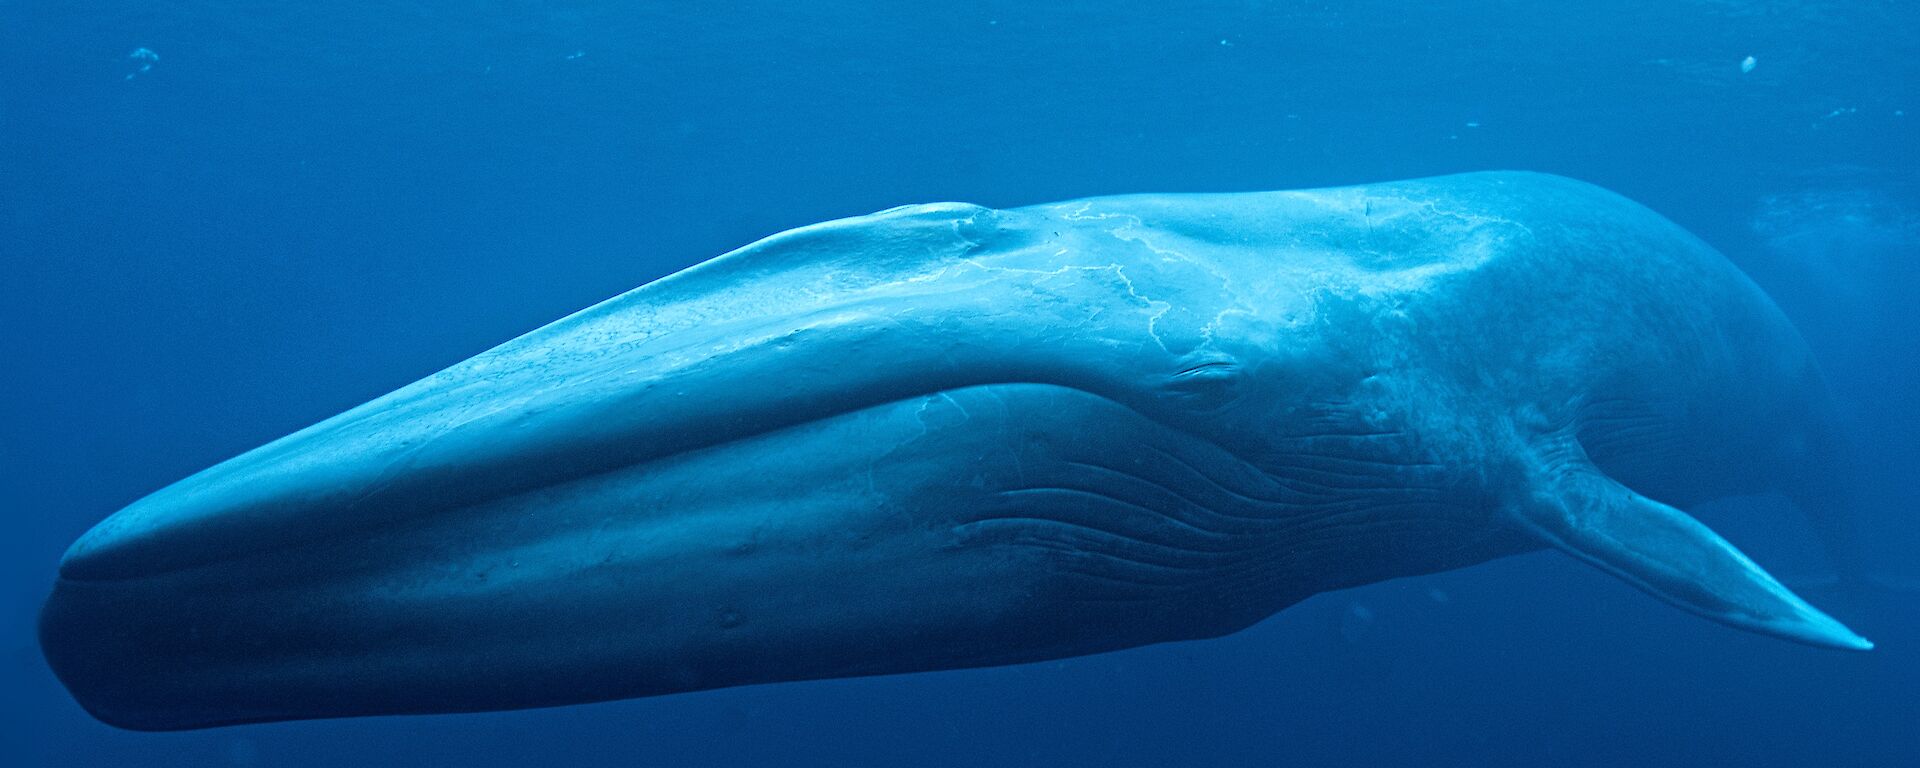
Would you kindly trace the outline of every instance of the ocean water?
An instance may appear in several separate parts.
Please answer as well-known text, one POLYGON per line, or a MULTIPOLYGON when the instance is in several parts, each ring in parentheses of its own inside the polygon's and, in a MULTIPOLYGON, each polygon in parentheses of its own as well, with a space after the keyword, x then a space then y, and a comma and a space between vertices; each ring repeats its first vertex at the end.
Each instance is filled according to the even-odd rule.
POLYGON ((320 3, 299 6, 198 0, 82 4, 0 0, 0 562, 0 762, 9 765, 664 765, 1580 765, 1920 766, 1920 522, 1913 505, 1920 329, 1909 300, 1920 287, 1920 8, 1905 2, 1110 2, 320 3), (90 719, 52 678, 33 626, 66 545, 111 511, 171 481, 369 399, 576 309, 781 229, 911 202, 958 200, 1002 207, 1121 192, 1279 190, 1486 169, 1536 169, 1591 181, 1653 207, 1726 253, 1780 302, 1821 356, 1863 463, 1860 493, 1871 585, 1837 585, 1799 514, 1777 498, 1725 499, 1699 515, 1818 604, 1880 644, 1869 654, 1821 651, 1729 630, 1672 609, 1560 555, 1540 554, 1320 596, 1228 638, 1007 668, 765 686, 540 711, 286 723, 158 735, 116 730, 90 719))

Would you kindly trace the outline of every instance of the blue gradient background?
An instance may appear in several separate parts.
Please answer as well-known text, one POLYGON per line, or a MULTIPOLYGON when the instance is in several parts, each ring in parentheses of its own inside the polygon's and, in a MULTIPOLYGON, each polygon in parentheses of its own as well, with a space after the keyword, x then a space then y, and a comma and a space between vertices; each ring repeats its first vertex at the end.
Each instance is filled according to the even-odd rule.
POLYGON ((1905 2, 1132 2, 418 2, 251 3, 222 0, 72 3, 0 0, 0 764, 73 766, 946 765, 1920 766, 1920 524, 1912 500, 1920 326, 1910 299, 1920 287, 1920 10, 1905 2), (751 688, 536 712, 296 723, 163 735, 119 732, 88 719, 43 666, 33 620, 66 544, 116 507, 177 478, 382 393, 568 312, 779 229, 914 201, 959 200, 1002 206, 1131 191, 1228 191, 1338 184, 1493 168, 1542 170, 1594 181, 1652 206, 1724 250, 1780 299, 1825 358, 1867 463, 1866 524, 1883 589, 1835 589, 1799 515, 1774 498, 1728 500, 1701 516, 1882 648, 1866 655, 1824 652, 1734 632, 1682 614, 1564 558, 1545 554, 1319 597, 1234 637, 1023 667, 751 688))

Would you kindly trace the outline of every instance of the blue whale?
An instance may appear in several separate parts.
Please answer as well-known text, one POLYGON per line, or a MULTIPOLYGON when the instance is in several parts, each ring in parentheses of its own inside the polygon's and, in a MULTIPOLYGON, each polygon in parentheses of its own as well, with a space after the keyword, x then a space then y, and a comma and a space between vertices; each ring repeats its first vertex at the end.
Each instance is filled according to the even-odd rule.
POLYGON ((1464 566, 1545 547, 1560 550, 1682 608, 1736 627, 1819 646, 1866 650, 1871 644, 1796 596, 1680 507, 1770 489, 1792 497, 1838 542, 1846 524, 1845 456, 1812 355, 1775 305, 1720 254, 1657 214, 1595 186, 1541 174, 1480 173, 1313 191, 1104 197, 1000 211, 962 203, 908 206, 784 232, 592 307, 138 500, 94 527, 67 551, 39 624, 46 659, 80 703, 102 721, 130 729, 169 730, 287 719, 539 707, 771 682, 1011 664, 1233 633, 1315 593, 1464 566))

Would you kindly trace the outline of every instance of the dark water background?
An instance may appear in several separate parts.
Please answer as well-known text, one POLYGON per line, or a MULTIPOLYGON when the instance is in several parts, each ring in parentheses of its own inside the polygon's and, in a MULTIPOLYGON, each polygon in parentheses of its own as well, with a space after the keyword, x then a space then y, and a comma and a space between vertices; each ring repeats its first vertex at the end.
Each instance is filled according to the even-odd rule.
POLYGON ((956 765, 1920 765, 1920 592, 1920 520, 1912 503, 1920 290, 1920 12, 1909 2, 1004 2, 241 2, 225 0, 78 3, 0 0, 0 638, 0 763, 8 765, 956 765), (1776 295, 1821 351, 1867 458, 1864 513, 1883 590, 1833 589, 1796 513, 1775 499, 1737 499, 1701 513, 1717 528, 1881 647, 1868 655, 1825 652, 1735 632, 1683 614, 1559 556, 1539 555, 1317 598, 1231 638, 1015 668, 752 688, 538 712, 284 724, 167 735, 124 733, 90 721, 45 670, 31 629, 63 547, 107 512, 163 484, 372 397, 585 305, 779 229, 909 202, 960 200, 1003 206, 1120 192, 1249 190, 1349 183, 1491 168, 1536 169, 1590 180, 1651 205, 1723 249, 1776 295))

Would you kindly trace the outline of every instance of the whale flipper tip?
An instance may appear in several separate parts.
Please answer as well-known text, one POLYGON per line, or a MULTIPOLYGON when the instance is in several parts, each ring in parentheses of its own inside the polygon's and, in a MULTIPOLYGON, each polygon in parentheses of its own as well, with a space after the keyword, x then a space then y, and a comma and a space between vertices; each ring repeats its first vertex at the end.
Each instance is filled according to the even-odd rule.
POLYGON ((1562 466, 1536 473, 1523 500, 1512 506, 1517 520, 1542 540, 1669 603, 1712 620, 1749 631, 1816 646, 1847 650, 1871 650, 1874 644, 1795 594, 1722 537, 1684 512, 1635 493, 1581 460, 1574 467, 1562 466))

